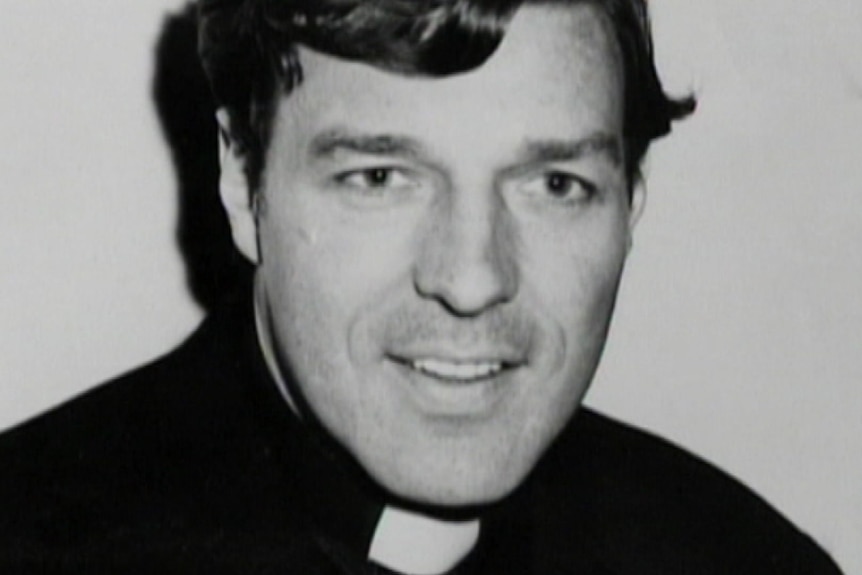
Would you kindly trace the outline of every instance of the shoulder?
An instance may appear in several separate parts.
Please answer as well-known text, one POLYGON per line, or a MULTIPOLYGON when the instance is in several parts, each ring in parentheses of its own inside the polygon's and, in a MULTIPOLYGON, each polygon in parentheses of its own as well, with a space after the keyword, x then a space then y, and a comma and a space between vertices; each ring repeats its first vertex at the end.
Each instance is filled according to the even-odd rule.
POLYGON ((148 364, 96 387, 0 435, 0 460, 19 472, 63 465, 80 466, 84 464, 107 465, 128 450, 129 442, 133 441, 139 448, 159 441, 161 429, 179 423, 179 411, 183 404, 195 411, 201 407, 199 400, 201 382, 207 379, 207 363, 200 352, 201 340, 207 340, 207 327, 203 327, 176 350, 148 364))
POLYGON ((51 467, 66 462, 71 465, 83 462, 105 465, 111 460, 96 461, 96 456, 122 456, 131 453, 131 444, 138 450, 152 446, 162 450, 170 434, 170 441, 179 446, 184 435, 196 438, 207 430, 202 427, 206 414, 211 418, 232 412, 232 404, 242 392, 238 382, 250 368, 243 323, 248 323, 236 309, 228 308, 208 318, 177 348, 155 360, 94 388, 0 435, 0 460, 14 464, 17 469, 51 467))
MULTIPOLYGON (((230 552, 231 544, 240 544, 226 529, 235 529, 239 537, 254 537, 259 549, 267 549, 272 536, 283 537, 290 525, 265 531, 290 514, 285 497, 284 507, 272 500, 280 496, 281 469, 272 463, 272 457, 253 416, 247 386, 249 363, 233 324, 209 320, 179 348, 160 359, 105 384, 1 435, 0 449, 0 565, 47 557, 61 557, 74 563, 94 557, 109 561, 135 556, 176 558, 193 552, 205 557, 230 552)), ((286 548, 284 540, 271 547, 286 548)))
POLYGON ((91 507, 104 498, 96 497, 88 498, 87 493, 129 487, 137 472, 147 473, 146 469, 135 470, 136 463, 157 456, 158 460, 169 458, 165 434, 175 435, 182 426, 181 405, 186 404, 192 413, 201 408, 195 391, 202 376, 193 374, 198 363, 193 342, 187 342, 177 350, 149 364, 94 388, 4 433, 0 438, 0 461, 6 471, 0 479, 0 498, 6 508, 26 507, 30 517, 42 505, 49 507, 76 500, 78 505, 91 507))
POLYGON ((549 453, 541 473, 547 483, 555 506, 554 516, 561 529, 577 515, 580 522, 587 516, 588 529, 596 550, 616 573, 799 573, 838 573, 837 568, 818 546, 761 498, 739 482, 705 461, 662 439, 583 408, 549 453))

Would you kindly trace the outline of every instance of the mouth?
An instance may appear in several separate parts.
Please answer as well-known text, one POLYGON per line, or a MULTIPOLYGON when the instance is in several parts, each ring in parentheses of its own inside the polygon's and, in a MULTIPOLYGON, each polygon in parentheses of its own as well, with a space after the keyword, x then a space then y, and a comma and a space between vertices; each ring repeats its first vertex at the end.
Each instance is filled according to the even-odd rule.
POLYGON ((399 375, 397 381, 408 384, 398 387, 421 413, 434 417, 457 418, 460 422, 464 418, 483 418, 499 410, 501 403, 517 392, 524 380, 523 370, 528 367, 527 355, 517 350, 498 346, 472 346, 472 349, 440 344, 422 344, 403 349, 390 351, 384 355, 388 363, 399 375))
POLYGON ((522 365, 497 359, 459 359, 432 357, 409 358, 389 356, 391 362, 409 385, 402 388, 422 413, 432 416, 464 418, 485 416, 495 411, 500 400, 510 393, 516 369, 522 365))
POLYGON ((467 384, 492 379, 504 373, 521 366, 524 363, 499 359, 446 359, 434 357, 428 357, 410 358, 394 356, 389 356, 390 360, 401 366, 418 373, 441 381, 456 384, 467 384))
POLYGON ((407 362, 407 366, 421 373, 440 379, 466 383, 492 377, 505 370, 504 363, 500 361, 477 361, 457 362, 438 359, 415 359, 407 362))

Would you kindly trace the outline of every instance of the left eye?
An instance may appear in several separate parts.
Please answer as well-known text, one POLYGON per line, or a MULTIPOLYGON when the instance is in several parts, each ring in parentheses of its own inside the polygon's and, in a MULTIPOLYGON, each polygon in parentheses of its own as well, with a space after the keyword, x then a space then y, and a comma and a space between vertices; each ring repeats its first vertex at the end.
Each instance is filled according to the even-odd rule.
POLYGON ((551 171, 529 179, 522 187, 524 191, 532 195, 549 196, 554 199, 576 202, 588 199, 596 193, 596 186, 583 178, 562 171, 551 171))
POLYGON ((412 183, 411 179, 404 173, 400 170, 394 168, 382 167, 375 167, 365 169, 350 171, 337 176, 338 183, 345 186, 361 190, 379 190, 410 187, 412 183))

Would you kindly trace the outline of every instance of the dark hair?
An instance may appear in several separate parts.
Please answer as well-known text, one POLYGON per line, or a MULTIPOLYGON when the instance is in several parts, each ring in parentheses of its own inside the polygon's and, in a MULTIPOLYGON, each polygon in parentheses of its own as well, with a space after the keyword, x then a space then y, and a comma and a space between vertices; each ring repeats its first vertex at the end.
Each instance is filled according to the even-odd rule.
POLYGON ((181 11, 165 18, 156 46, 152 94, 163 132, 170 149, 177 179, 178 209, 176 237, 185 265, 187 285, 198 304, 210 311, 245 294, 253 271, 248 260, 237 252, 233 243, 226 214, 213 190, 218 188, 219 172, 217 130, 214 120, 215 107, 206 75, 197 56, 197 6, 189 4, 181 11))
POLYGON ((269 140, 276 96, 290 93, 302 80, 302 70, 296 51, 297 43, 346 60, 356 60, 405 75, 444 76, 473 69, 487 60, 500 43, 510 19, 522 3, 594 4, 608 17, 614 28, 623 59, 625 95, 624 135, 626 140, 626 174, 631 184, 637 177, 639 165, 651 141, 668 133, 672 122, 694 110, 694 98, 672 99, 665 94, 655 68, 647 8, 644 0, 199 0, 199 52, 217 103, 230 111, 230 135, 247 159, 246 173, 251 189, 257 189, 269 140))

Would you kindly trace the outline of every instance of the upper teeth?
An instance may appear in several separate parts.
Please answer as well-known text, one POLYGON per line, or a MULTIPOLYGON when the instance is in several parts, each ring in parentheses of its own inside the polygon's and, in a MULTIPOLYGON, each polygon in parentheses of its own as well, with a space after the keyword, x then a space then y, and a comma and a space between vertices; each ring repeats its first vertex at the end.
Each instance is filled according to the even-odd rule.
POLYGON ((425 360, 417 360, 412 362, 412 368, 441 378, 467 380, 490 376, 497 373, 503 369, 501 362, 454 363, 431 359, 425 360))

